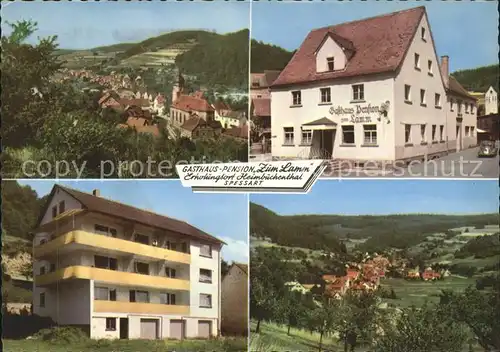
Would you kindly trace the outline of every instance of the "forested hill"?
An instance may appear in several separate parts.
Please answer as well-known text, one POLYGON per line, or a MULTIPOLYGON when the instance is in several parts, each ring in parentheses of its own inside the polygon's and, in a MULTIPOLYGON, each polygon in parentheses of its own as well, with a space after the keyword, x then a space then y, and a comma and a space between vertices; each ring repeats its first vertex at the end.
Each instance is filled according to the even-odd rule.
POLYGON ((237 32, 223 35, 213 35, 205 38, 190 50, 176 57, 176 64, 182 72, 197 75, 200 81, 208 85, 223 85, 244 88, 248 88, 248 70, 249 30, 245 29, 237 32))
POLYGON ((457 71, 451 74, 454 77, 461 83, 463 87, 469 91, 482 92, 486 92, 489 87, 492 86, 498 91, 499 85, 499 73, 500 73, 498 65, 491 65, 470 69, 457 71))
POLYGON ((2 181, 2 238, 7 235, 11 237, 15 237, 23 239, 31 239, 29 234, 33 229, 48 196, 39 198, 36 192, 29 186, 22 186, 16 181, 2 181))
POLYGON ((278 46, 266 44, 261 41, 252 40, 251 47, 251 73, 260 73, 266 70, 283 70, 292 57, 295 52, 290 52, 278 46))
POLYGON ((316 249, 335 248, 341 239, 362 239, 366 240, 359 248, 368 251, 382 250, 389 247, 398 248, 406 248, 420 243, 426 236, 436 233, 445 233, 452 229, 466 226, 480 228, 486 225, 498 225, 498 214, 468 215, 455 216, 451 215, 415 214, 378 216, 307 215, 281 216, 262 206, 251 203, 250 208, 250 227, 251 235, 261 238, 268 238, 274 243, 282 245, 316 249))
POLYGON ((255 237, 269 239, 274 243, 282 245, 322 250, 327 249, 331 251, 339 251, 343 248, 337 239, 320 232, 318 228, 314 227, 310 227, 299 219, 294 217, 290 217, 280 216, 268 209, 254 203, 250 203, 250 234, 255 237))

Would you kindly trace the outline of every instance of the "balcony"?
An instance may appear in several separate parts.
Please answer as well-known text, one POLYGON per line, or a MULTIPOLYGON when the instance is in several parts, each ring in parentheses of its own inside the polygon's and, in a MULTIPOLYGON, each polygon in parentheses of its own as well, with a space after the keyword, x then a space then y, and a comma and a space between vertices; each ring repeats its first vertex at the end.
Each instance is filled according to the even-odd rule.
POLYGON ((68 245, 74 244, 109 250, 112 251, 138 255, 156 259, 186 264, 190 264, 191 260, 190 254, 148 245, 126 240, 97 234, 80 230, 74 230, 56 238, 44 244, 35 247, 34 252, 35 258, 40 258, 54 254, 57 251, 68 247, 68 245))
POLYGON ((92 267, 82 266, 70 266, 46 274, 35 276, 35 284, 38 286, 47 286, 64 280, 77 279, 92 280, 122 286, 135 286, 162 289, 183 290, 188 291, 190 288, 190 280, 179 279, 148 275, 92 267))
POLYGON ((153 314, 166 314, 185 315, 189 315, 190 310, 189 306, 183 305, 168 305, 164 304, 142 303, 134 302, 114 301, 94 300, 94 312, 99 313, 122 313, 153 314))

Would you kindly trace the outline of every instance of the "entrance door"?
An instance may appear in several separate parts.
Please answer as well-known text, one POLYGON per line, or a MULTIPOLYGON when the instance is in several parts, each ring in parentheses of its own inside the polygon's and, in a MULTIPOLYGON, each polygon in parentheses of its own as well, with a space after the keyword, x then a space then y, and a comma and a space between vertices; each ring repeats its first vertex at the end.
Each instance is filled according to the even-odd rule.
POLYGON ((170 320, 170 333, 169 337, 175 339, 183 339, 184 337, 185 332, 184 325, 184 321, 182 320, 170 320))
POLYGON ((210 337, 212 334, 212 321, 204 321, 200 320, 198 323, 198 336, 202 338, 210 338, 210 337))
POLYGON ((129 335, 128 334, 128 318, 120 318, 119 323, 120 321, 120 339, 128 339, 129 335))
POLYGON ((329 159, 332 158, 333 152, 334 138, 335 130, 321 130, 320 138, 320 147, 322 154, 325 159, 329 159))
POLYGON ((157 339, 158 337, 158 320, 156 319, 142 319, 140 320, 141 330, 141 338, 146 339, 157 339))

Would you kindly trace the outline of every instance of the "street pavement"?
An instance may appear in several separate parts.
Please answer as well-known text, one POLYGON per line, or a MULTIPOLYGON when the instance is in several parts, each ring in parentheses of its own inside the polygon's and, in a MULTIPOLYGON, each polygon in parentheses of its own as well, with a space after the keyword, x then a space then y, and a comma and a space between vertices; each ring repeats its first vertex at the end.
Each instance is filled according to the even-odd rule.
POLYGON ((451 153, 443 157, 425 162, 415 162, 404 168, 400 167, 393 169, 373 169, 369 170, 360 168, 353 168, 349 170, 336 170, 333 166, 329 172, 325 172, 322 177, 341 178, 365 178, 369 177, 380 178, 469 178, 499 179, 499 165, 500 159, 498 153, 495 157, 487 158, 479 158, 477 155, 479 148, 475 147, 455 153, 451 153))

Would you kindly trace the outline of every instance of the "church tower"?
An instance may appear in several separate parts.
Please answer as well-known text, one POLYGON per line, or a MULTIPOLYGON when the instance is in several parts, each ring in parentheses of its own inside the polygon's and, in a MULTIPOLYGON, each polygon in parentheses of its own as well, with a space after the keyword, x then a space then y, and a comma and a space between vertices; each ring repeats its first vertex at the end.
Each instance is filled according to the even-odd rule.
POLYGON ((182 73, 178 72, 177 77, 177 79, 173 86, 172 93, 172 103, 175 103, 179 98, 182 94, 184 90, 184 79, 181 74, 182 73))

